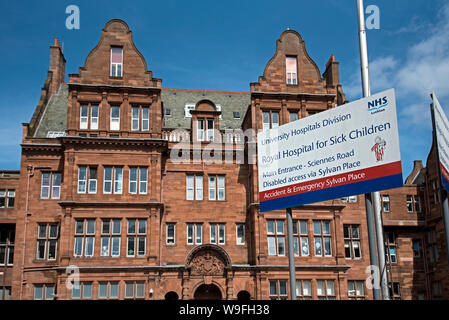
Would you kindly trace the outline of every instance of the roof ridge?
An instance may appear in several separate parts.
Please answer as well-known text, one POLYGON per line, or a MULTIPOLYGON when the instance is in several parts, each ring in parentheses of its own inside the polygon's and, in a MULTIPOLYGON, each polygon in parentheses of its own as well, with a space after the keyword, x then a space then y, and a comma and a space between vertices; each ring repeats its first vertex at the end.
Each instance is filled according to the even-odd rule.
POLYGON ((211 92, 230 93, 241 93, 250 94, 250 91, 241 91, 223 90, 215 90, 197 89, 189 89, 171 88, 161 88, 162 90, 171 91, 178 91, 197 92, 211 92))

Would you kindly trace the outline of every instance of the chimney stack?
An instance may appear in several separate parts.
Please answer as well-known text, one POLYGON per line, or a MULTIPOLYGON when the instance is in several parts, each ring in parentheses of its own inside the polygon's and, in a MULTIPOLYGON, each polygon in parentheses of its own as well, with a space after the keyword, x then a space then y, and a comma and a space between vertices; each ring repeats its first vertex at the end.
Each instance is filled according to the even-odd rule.
POLYGON ((65 66, 66 60, 65 60, 61 46, 57 38, 55 36, 54 40, 54 44, 50 48, 50 60, 49 71, 52 72, 52 76, 50 85, 49 90, 50 95, 55 93, 58 91, 59 87, 65 80, 65 66))
POLYGON ((332 55, 326 64, 326 70, 323 75, 326 81, 327 86, 336 87, 339 83, 339 62, 337 62, 336 63, 334 54, 332 54, 332 55))

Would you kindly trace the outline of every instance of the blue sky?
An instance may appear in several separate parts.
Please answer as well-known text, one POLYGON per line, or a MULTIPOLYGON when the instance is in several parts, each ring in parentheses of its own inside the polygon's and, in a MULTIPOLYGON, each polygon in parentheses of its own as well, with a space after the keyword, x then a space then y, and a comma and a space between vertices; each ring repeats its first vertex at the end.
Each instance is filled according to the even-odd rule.
MULTIPOLYGON (((327 0, 307 1, 279 0, 239 1, 235 0, 145 1, 2 1, 0 5, 1 41, 0 59, 3 63, 0 84, 1 95, 0 110, 3 115, 0 119, 0 169, 19 169, 20 163, 21 122, 29 122, 38 101, 49 63, 49 47, 57 36, 63 44, 66 61, 66 74, 78 72, 90 50, 97 44, 102 28, 109 19, 118 18, 125 20, 133 32, 134 42, 146 59, 148 67, 155 77, 163 78, 162 87, 200 89, 249 91, 249 83, 256 81, 274 52, 276 41, 286 28, 297 30, 305 40, 307 50, 322 71, 332 53, 340 63, 340 80, 349 100, 353 101, 361 97, 356 0, 327 0), (66 6, 74 4, 80 8, 80 30, 69 30, 65 28, 66 6)), ((365 6, 376 4, 381 10, 380 30, 368 30, 368 40, 372 94, 392 87, 396 88, 404 178, 410 173, 414 159, 426 161, 431 144, 430 94, 433 89, 449 115, 449 4, 448 0, 417 1, 395 0, 365 1, 365 6)))

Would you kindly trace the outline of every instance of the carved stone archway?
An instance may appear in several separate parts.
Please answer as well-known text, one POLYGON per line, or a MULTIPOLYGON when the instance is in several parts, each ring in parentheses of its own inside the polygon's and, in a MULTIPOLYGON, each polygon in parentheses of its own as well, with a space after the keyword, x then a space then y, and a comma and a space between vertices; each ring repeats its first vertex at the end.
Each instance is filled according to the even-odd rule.
MULTIPOLYGON (((183 299, 200 298, 199 295, 203 296, 202 291, 196 291, 200 286, 205 292, 210 291, 216 287, 221 291, 221 299, 231 299, 233 294, 233 282, 232 265, 230 257, 226 251, 222 247, 212 244, 205 244, 193 248, 188 254, 185 261, 185 271, 183 277, 183 299), (194 287, 190 286, 195 283, 194 287)), ((218 293, 209 297, 212 299, 217 299, 218 293)))
POLYGON ((202 284, 195 290, 194 297, 195 300, 220 300, 222 299, 222 295, 221 291, 216 285, 212 284, 202 284))
POLYGON ((230 269, 232 265, 231 260, 228 254, 224 249, 219 246, 211 244, 206 244, 193 248, 187 256, 185 264, 186 267, 190 268, 190 274, 193 276, 224 276, 228 269, 230 269))

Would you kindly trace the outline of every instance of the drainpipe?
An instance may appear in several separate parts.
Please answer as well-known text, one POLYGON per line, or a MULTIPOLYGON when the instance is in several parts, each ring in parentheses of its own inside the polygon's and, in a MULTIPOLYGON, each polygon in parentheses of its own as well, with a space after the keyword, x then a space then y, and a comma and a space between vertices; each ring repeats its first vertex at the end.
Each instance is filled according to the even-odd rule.
MULTIPOLYGON (((158 257, 159 263, 158 263, 160 268, 161 264, 162 244, 161 240, 162 238, 162 206, 160 206, 159 211, 160 209, 159 228, 159 252, 158 257)), ((161 169, 160 188, 160 202, 163 203, 163 177, 162 166, 162 162, 160 164, 161 165, 161 169)), ((162 155, 160 158, 161 160, 162 161, 162 155)))
POLYGON ((30 179, 34 174, 34 167, 32 166, 27 166, 27 186, 25 207, 24 228, 23 244, 22 255, 21 278, 20 285, 20 293, 19 300, 22 300, 23 294, 23 289, 24 269, 25 259, 26 245, 26 241, 27 227, 29 211, 28 212, 29 204, 29 193, 30 179))

